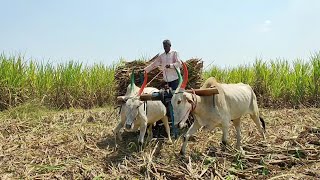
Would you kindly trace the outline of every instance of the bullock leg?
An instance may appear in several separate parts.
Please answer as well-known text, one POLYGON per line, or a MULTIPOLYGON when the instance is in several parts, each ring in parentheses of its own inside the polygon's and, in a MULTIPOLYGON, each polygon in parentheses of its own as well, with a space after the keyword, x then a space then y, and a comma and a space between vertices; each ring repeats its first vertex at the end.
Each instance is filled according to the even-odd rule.
POLYGON ((232 120, 233 122, 233 124, 236 130, 236 140, 237 138, 236 148, 241 151, 241 129, 240 122, 240 118, 232 120))
POLYGON ((227 146, 228 142, 227 140, 228 136, 228 128, 229 126, 227 122, 229 122, 224 120, 222 122, 222 134, 223 132, 222 137, 222 144, 225 146, 227 146))
POLYGON ((170 129, 169 125, 168 118, 169 117, 165 116, 161 119, 165 127, 166 132, 168 136, 168 143, 171 144, 172 144, 172 141, 170 133, 170 129))
POLYGON ((148 135, 147 140, 148 142, 152 140, 153 136, 153 134, 152 130, 153 124, 150 124, 148 130, 148 135))
POLYGON ((142 151, 142 146, 144 141, 144 137, 147 129, 147 121, 141 121, 144 123, 141 123, 140 128, 140 133, 138 141, 139 145, 139 151, 142 151))
POLYGON ((183 140, 183 144, 181 148, 180 154, 183 155, 185 155, 186 148, 189 137, 191 136, 201 127, 197 120, 195 120, 191 127, 188 130, 185 135, 183 140))
POLYGON ((229 131, 228 133, 229 127, 229 125, 231 118, 229 115, 224 115, 219 118, 221 118, 222 134, 223 132, 222 136, 222 140, 221 138, 222 144, 222 150, 226 150, 226 148, 228 144, 228 139, 229 131))
POLYGON ((119 140, 122 141, 122 137, 120 133, 119 134, 120 129, 124 126, 125 122, 125 115, 126 115, 124 111, 124 109, 123 107, 121 112, 120 110, 120 121, 117 126, 113 131, 113 132, 116 138, 117 136, 119 140))
POLYGON ((120 133, 119 132, 122 127, 123 127, 124 123, 125 122, 119 122, 115 129, 114 128, 113 132, 116 138, 117 136, 119 140, 122 141, 122 137, 120 133))
POLYGON ((255 121, 254 122, 256 125, 258 129, 258 130, 263 138, 265 140, 266 140, 265 133, 263 129, 261 124, 260 123, 260 119, 258 114, 256 113, 252 114, 250 114, 251 118, 255 121))

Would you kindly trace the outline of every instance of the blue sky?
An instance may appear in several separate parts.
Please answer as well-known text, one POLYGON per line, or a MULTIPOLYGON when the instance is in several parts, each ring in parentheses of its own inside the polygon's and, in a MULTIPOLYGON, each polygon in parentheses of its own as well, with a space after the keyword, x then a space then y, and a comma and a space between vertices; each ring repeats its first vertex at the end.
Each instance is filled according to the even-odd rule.
POLYGON ((320 1, 316 0, 231 0, 227 1, 207 0, 199 1, 189 0, 161 1, 147 0, 125 1, 121 0, 115 1, 109 1, 57 0, 53 1, 19 0, 0 0, 1 7, 0 16, 0 51, 9 54, 22 53, 28 58, 33 58, 40 61, 63 62, 74 60, 90 64, 100 62, 111 64, 122 57, 128 60, 132 60, 142 57, 151 57, 158 53, 163 52, 162 43, 163 39, 170 39, 172 43, 172 48, 178 50, 183 61, 193 57, 202 58, 206 65, 212 62, 220 66, 233 66, 253 62, 257 56, 266 60, 278 58, 285 58, 292 61, 297 58, 308 59, 312 53, 320 50, 320 1))

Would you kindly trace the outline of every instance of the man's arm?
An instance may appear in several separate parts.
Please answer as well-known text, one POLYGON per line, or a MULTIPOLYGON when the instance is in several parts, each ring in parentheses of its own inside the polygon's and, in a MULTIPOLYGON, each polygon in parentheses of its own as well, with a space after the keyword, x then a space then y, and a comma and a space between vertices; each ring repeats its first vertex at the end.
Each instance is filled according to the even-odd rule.
POLYGON ((173 67, 181 68, 182 66, 182 62, 179 57, 177 50, 175 53, 174 51, 173 62, 174 63, 170 64, 170 68, 175 68, 173 67))
POLYGON ((144 70, 148 73, 160 65, 161 65, 161 63, 160 56, 159 56, 154 60, 155 61, 151 63, 151 64, 144 68, 144 70))

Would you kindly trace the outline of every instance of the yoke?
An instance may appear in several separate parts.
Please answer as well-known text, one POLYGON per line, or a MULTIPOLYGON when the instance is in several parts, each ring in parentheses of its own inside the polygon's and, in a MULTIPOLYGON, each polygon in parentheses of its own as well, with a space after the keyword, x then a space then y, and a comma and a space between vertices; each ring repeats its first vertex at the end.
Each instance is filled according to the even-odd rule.
MULTIPOLYGON (((160 101, 165 102, 165 100, 171 99, 173 95, 174 91, 170 89, 164 90, 166 89, 160 89, 159 92, 154 92, 150 94, 141 94, 140 96, 140 100, 143 101, 160 101)), ((217 89, 214 87, 212 88, 197 89, 191 90, 186 90, 183 92, 193 93, 193 91, 196 95, 203 96, 211 96, 219 93, 217 89)), ((128 98, 130 98, 131 97, 122 96, 118 96, 117 98, 117 102, 118 104, 122 104, 125 103, 128 98)))
MULTIPOLYGON (((174 115, 173 108, 171 102, 174 92, 171 88, 166 88, 168 89, 161 89, 157 92, 155 92, 148 94, 142 94, 139 96, 141 101, 161 101, 166 107, 168 111, 167 110, 167 115, 170 115, 170 117, 172 124, 172 129, 175 136, 175 139, 177 139, 177 131, 175 127, 174 126, 174 115)), ((210 96, 220 93, 217 91, 219 90, 214 87, 210 88, 198 89, 190 90, 186 90, 183 92, 194 93, 200 96, 210 96)), ((118 96, 117 99, 117 103, 120 104, 124 104, 129 97, 123 96, 118 96)))

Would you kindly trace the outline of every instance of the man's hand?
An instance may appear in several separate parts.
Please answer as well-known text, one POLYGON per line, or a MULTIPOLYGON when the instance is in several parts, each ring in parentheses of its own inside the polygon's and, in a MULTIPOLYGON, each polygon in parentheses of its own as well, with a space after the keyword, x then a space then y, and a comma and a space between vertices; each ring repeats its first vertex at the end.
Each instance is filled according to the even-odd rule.
POLYGON ((167 65, 164 67, 169 68, 170 68, 170 65, 167 65))

